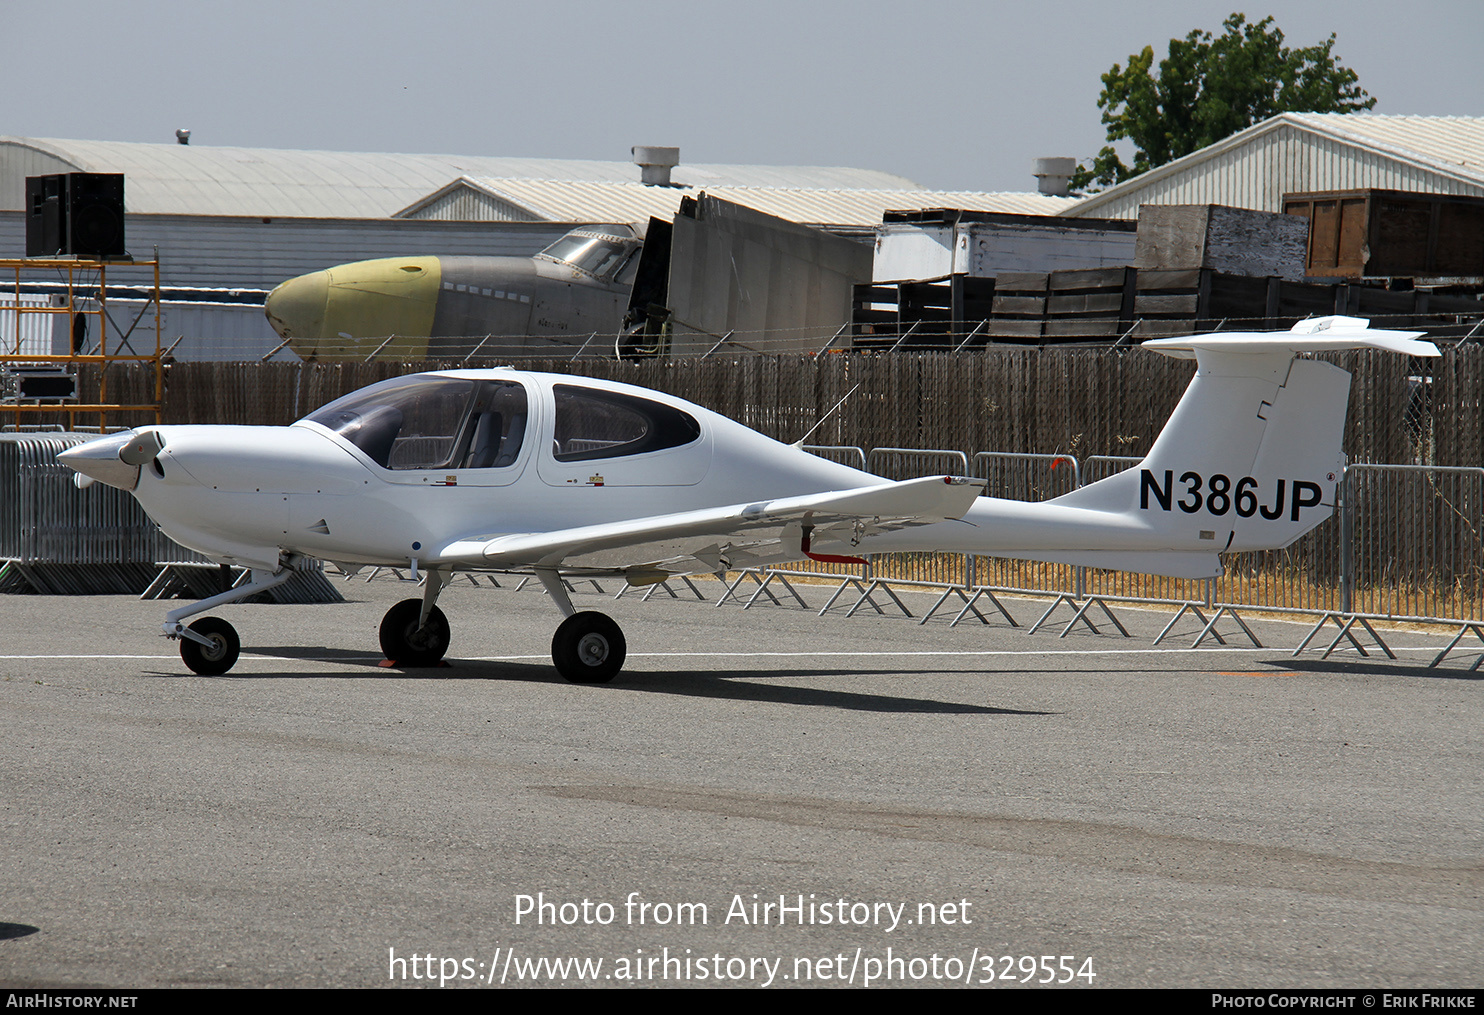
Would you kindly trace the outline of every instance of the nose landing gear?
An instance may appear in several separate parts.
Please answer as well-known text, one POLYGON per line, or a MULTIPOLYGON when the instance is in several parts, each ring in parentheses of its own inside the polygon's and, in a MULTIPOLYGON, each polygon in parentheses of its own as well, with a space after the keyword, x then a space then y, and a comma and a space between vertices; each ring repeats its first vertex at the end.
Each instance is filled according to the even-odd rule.
POLYGON ((288 581, 293 573, 291 559, 276 573, 265 570, 252 569, 249 583, 169 612, 162 629, 167 637, 180 640, 182 661, 195 673, 210 676, 220 675, 230 670, 240 655, 240 641, 234 627, 223 619, 212 617, 202 618, 188 627, 183 624, 184 619, 245 598, 288 581))
POLYGON ((205 640, 204 644, 189 636, 181 637, 180 654, 187 667, 199 675, 214 676, 223 674, 230 670, 237 660, 240 652, 240 640, 233 626, 226 621, 216 617, 206 617, 191 624, 188 630, 205 640))

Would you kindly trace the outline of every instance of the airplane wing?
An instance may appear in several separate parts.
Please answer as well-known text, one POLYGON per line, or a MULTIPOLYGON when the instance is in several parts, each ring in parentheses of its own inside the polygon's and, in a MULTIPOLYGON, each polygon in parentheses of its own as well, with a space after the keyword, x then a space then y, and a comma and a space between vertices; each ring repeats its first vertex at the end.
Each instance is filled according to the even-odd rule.
POLYGON ((467 537, 444 547, 435 559, 451 566, 499 570, 556 569, 564 574, 623 575, 634 585, 653 584, 675 575, 708 573, 801 559, 842 560, 864 536, 962 517, 985 486, 981 480, 939 476, 848 490, 654 516, 553 531, 467 537))

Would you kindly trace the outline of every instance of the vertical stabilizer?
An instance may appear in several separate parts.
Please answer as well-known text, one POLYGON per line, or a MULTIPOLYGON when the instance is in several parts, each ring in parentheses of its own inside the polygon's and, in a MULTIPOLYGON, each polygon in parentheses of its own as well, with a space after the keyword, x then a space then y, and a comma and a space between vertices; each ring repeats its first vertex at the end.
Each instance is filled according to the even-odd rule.
POLYGON ((1343 465, 1341 446, 1351 375, 1334 365, 1303 357, 1307 353, 1369 347, 1420 356, 1438 356, 1437 348, 1411 332, 1369 331, 1365 322, 1347 317, 1303 322, 1288 333, 1227 334, 1152 341, 1144 346, 1168 355, 1197 359, 1197 374, 1143 462, 1126 472, 1054 500, 1054 504, 1129 515, 1160 534, 1168 550, 1240 551, 1284 547, 1329 517, 1343 465))

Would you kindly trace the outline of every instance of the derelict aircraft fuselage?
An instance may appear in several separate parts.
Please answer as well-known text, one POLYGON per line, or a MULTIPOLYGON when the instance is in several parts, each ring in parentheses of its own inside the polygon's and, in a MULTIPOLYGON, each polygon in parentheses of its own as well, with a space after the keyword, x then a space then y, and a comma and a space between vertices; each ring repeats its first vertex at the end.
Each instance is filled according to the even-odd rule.
POLYGON ((1363 321, 1339 318, 1301 324, 1294 332, 1164 339, 1145 347, 1198 360, 1197 375, 1141 465, 1045 503, 984 498, 980 481, 941 475, 894 483, 781 444, 700 406, 646 389, 591 379, 508 370, 443 371, 388 380, 338 399, 289 427, 157 426, 99 439, 61 454, 83 482, 98 480, 130 491, 171 538, 218 561, 252 569, 249 585, 174 611, 164 625, 196 672, 223 673, 238 656, 232 625, 211 616, 185 627, 184 619, 283 581, 305 560, 410 567, 427 573, 424 597, 394 606, 382 624, 381 641, 388 658, 410 665, 436 663, 449 647, 449 625, 435 603, 444 584, 460 570, 537 574, 566 617, 553 639, 553 658, 564 677, 581 682, 609 680, 622 665, 626 646, 617 625, 601 613, 574 610, 563 577, 611 575, 642 586, 676 575, 717 572, 802 559, 856 559, 867 553, 933 550, 1071 563, 1189 577, 1221 574, 1220 553, 1285 546, 1329 516, 1342 461, 1340 441, 1349 389, 1349 374, 1305 353, 1368 346, 1417 355, 1438 354, 1414 333, 1369 331, 1363 321))
POLYGON ((461 357, 482 344, 470 336, 496 336, 534 348, 582 347, 593 333, 611 337, 623 327, 644 240, 631 225, 585 225, 569 232, 534 256, 405 256, 352 262, 298 276, 281 283, 267 297, 264 311, 272 327, 305 361, 366 360, 369 354, 413 358, 461 357))

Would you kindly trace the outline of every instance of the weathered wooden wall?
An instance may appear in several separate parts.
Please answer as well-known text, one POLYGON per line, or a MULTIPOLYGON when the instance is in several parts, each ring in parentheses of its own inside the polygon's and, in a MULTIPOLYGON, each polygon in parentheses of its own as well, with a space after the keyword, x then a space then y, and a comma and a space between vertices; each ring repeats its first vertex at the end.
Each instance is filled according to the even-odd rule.
MULTIPOLYGON (((1143 455, 1189 381, 1193 364, 1134 349, 1048 349, 948 354, 773 356, 622 362, 609 360, 537 361, 522 366, 634 383, 687 398, 786 442, 797 440, 858 383, 857 392, 810 437, 810 443, 987 451, 1124 455, 1143 455)), ((1334 360, 1354 374, 1345 449, 1353 461, 1484 466, 1479 411, 1484 392, 1484 351, 1473 344, 1447 350, 1439 360, 1417 361, 1380 353, 1350 353, 1334 360)), ((286 424, 338 396, 382 378, 441 366, 435 363, 308 364, 179 363, 169 368, 163 418, 170 423, 286 424)), ((109 393, 118 398, 144 398, 149 384, 145 372, 114 368, 109 393)), ((153 420, 110 417, 110 424, 139 424, 153 420)))
MULTIPOLYGON (((532 362, 522 367, 623 381, 675 394, 732 417, 784 442, 796 441, 857 384, 856 393, 810 437, 810 443, 933 448, 979 451, 1136 455, 1144 453, 1188 383, 1193 364, 1132 349, 1048 349, 965 354, 775 356, 624 362, 607 360, 532 362)), ((1354 461, 1484 465, 1478 409, 1484 392, 1484 355, 1476 345, 1448 350, 1439 361, 1413 361, 1378 353, 1352 353, 1335 359, 1354 376, 1345 450, 1354 461)), ((333 398, 383 378, 442 366, 436 363, 257 364, 179 363, 169 367, 163 416, 170 423, 287 424, 333 398)), ((149 377, 144 371, 118 367, 110 375, 111 397, 147 400, 149 377)), ((110 425, 135 425, 153 420, 114 415, 110 425)))

